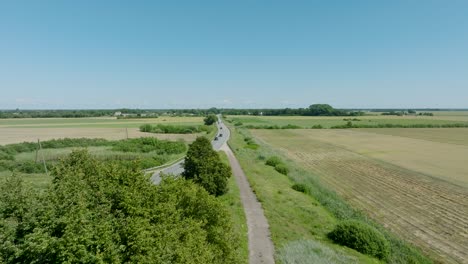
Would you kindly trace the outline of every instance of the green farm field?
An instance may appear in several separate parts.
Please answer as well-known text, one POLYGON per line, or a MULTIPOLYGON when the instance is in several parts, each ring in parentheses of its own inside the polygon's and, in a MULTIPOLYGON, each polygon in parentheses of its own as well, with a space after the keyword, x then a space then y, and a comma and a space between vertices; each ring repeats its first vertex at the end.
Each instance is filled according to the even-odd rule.
POLYGON ((444 115, 426 116, 389 116, 375 115, 352 117, 345 117, 301 116, 228 116, 228 120, 232 120, 233 124, 240 122, 244 126, 271 126, 275 125, 279 126, 294 125, 304 128, 320 125, 324 128, 329 128, 335 126, 346 125, 349 120, 343 120, 346 119, 350 119, 355 125, 375 126, 387 124, 394 125, 436 125, 459 124, 463 124, 468 125, 468 113, 466 112, 459 113, 454 111, 452 116, 451 114, 444 111, 444 115), (355 121, 352 119, 357 119, 360 121, 355 121))
POLYGON ((453 129, 444 129, 435 136, 427 136, 434 132, 422 128, 412 130, 420 132, 420 137, 413 133, 409 136, 404 136, 406 129, 388 129, 383 132, 397 134, 398 136, 379 133, 381 129, 323 130, 298 129, 292 130, 249 130, 255 140, 276 150, 303 169, 315 175, 330 188, 355 207, 363 211, 372 218, 403 238, 419 246, 429 255, 443 263, 463 263, 468 257, 468 228, 468 169, 466 159, 468 155, 468 145, 449 143, 451 137, 464 143, 463 130, 453 129), (440 139, 445 131, 445 141, 440 139))

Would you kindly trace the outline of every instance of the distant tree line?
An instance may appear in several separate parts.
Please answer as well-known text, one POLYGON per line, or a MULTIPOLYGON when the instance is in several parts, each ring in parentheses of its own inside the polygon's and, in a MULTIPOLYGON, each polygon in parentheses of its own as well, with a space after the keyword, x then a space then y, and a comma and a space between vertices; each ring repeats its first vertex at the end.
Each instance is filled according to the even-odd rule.
POLYGON ((276 116, 357 116, 364 115, 364 113, 360 111, 352 111, 336 109, 331 106, 327 104, 314 104, 306 108, 294 108, 272 109, 223 109, 221 114, 230 115, 253 115, 276 116))
MULTIPOLYGON (((163 116, 204 116, 216 114, 233 115, 254 115, 277 116, 357 116, 364 115, 364 111, 370 112, 403 113, 415 114, 423 111, 429 112, 438 111, 467 111, 468 109, 434 109, 430 108, 424 109, 336 109, 327 104, 314 104, 306 108, 286 108, 238 109, 217 108, 201 109, 131 109, 127 108, 115 109, 99 109, 69 110, 65 109, 59 110, 22 110, 18 109, 12 110, 0 110, 0 118, 69 118, 92 117, 116 116, 119 118, 143 118, 163 116)), ((431 115, 429 113, 422 115, 431 115)))
POLYGON ((22 110, 18 109, 12 110, 0 110, 0 119, 11 118, 73 118, 96 117, 115 116, 118 118, 142 118, 164 116, 205 116, 209 114, 215 114, 221 111, 215 108, 205 109, 130 109, 124 108, 122 109, 94 109, 72 110, 22 110))

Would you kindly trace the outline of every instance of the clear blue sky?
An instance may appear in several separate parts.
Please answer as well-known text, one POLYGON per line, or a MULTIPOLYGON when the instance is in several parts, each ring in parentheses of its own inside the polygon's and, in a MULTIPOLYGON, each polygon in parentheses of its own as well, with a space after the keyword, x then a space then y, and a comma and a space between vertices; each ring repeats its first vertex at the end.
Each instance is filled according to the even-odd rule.
POLYGON ((112 108, 125 107, 138 108, 233 107, 301 107, 316 103, 327 103, 340 108, 411 107, 437 107, 468 108, 468 0, 358 1, 312 1, 83 1, 0 1, 0 108, 112 108))

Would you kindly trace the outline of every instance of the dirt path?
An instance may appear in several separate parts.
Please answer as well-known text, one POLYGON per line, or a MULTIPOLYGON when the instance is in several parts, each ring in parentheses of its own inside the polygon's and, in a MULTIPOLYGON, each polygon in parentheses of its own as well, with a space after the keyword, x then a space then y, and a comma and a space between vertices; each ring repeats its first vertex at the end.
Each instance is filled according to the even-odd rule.
POLYGON ((274 263, 274 247, 270 237, 268 221, 264 215, 262 207, 252 190, 242 169, 238 161, 227 144, 224 144, 220 149, 226 153, 228 157, 233 173, 240 190, 240 195, 246 216, 248 229, 249 253, 249 264, 266 263, 274 263))

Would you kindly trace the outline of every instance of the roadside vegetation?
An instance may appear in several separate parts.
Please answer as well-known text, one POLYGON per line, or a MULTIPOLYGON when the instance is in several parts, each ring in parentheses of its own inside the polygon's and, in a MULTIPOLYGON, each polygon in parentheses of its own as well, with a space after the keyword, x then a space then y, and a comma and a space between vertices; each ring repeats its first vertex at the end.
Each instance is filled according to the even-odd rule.
POLYGON ((167 125, 161 124, 153 125, 149 124, 145 124, 140 126, 140 131, 143 132, 155 133, 168 134, 187 134, 200 133, 204 132, 207 134, 211 133, 214 129, 212 126, 206 125, 197 125, 199 126, 191 125, 167 125))
POLYGON ((432 263, 429 259, 422 255, 419 250, 406 243, 370 219, 365 215, 351 207, 338 195, 321 184, 316 176, 300 168, 294 163, 281 156, 278 152, 260 142, 257 150, 248 148, 244 140, 245 136, 249 136, 246 130, 231 127, 233 132, 230 143, 249 179, 251 185, 262 204, 269 222, 273 240, 277 249, 276 259, 285 263, 301 263, 312 258, 311 254, 320 259, 317 263, 332 263, 329 259, 338 259, 336 263, 377 263, 381 262, 392 263, 432 263), (273 168, 278 164, 284 164, 289 170, 286 176, 273 168), (345 223, 352 219, 359 228, 349 227, 345 223), (355 241, 359 238, 363 240, 357 245, 353 245, 348 241, 355 241), (321 246, 328 249, 319 249, 321 246), (359 254, 358 251, 368 255, 359 254), (363 234, 368 235, 363 238, 363 234), (312 252, 322 252, 316 254, 312 252))
POLYGON ((123 166, 119 162, 101 161, 95 158, 86 151, 82 150, 73 152, 51 169, 52 182, 48 188, 42 192, 31 188, 18 177, 10 176, 0 186, 0 262, 5 263, 194 263, 241 263, 238 238, 228 210, 219 199, 211 195, 201 187, 191 181, 180 178, 164 177, 160 185, 153 185, 137 166, 123 166))
POLYGON ((179 141, 171 141, 161 140, 149 138, 138 138, 125 140, 111 141, 103 139, 88 139, 84 138, 74 139, 69 138, 44 141, 37 143, 27 142, 0 146, 0 171, 27 173, 46 173, 47 168, 52 168, 62 158, 67 155, 75 148, 90 148, 90 150, 99 160, 114 160, 124 164, 137 166, 141 169, 158 166, 180 157, 187 151, 186 143, 179 141))

